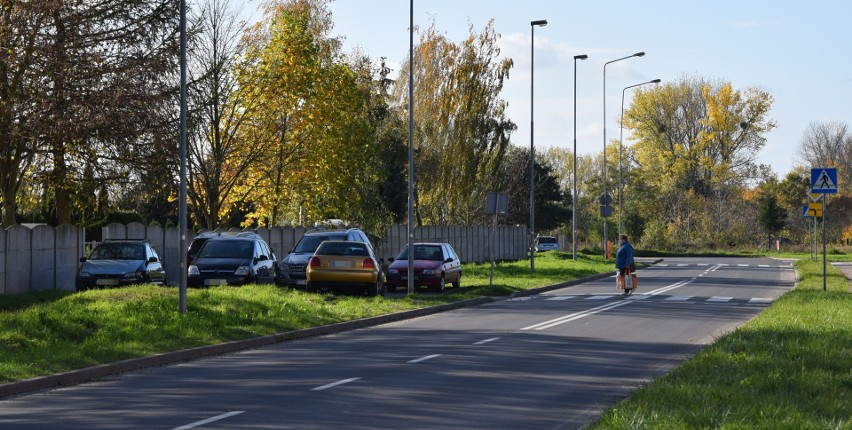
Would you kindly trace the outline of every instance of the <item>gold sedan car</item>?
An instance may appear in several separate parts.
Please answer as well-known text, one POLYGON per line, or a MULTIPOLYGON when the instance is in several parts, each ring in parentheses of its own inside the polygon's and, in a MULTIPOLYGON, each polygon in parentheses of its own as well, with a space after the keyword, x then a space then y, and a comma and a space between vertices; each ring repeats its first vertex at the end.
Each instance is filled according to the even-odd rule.
POLYGON ((381 271, 381 266, 375 258, 371 247, 364 242, 344 241, 326 241, 321 243, 309 261, 306 271, 307 279, 306 291, 313 292, 323 290, 344 290, 364 292, 369 296, 384 295, 383 275, 381 271))

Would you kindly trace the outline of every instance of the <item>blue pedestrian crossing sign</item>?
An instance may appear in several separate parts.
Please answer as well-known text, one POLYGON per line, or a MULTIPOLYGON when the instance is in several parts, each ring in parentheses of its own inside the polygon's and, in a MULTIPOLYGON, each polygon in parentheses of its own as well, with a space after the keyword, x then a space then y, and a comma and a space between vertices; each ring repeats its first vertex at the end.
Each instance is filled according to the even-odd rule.
POLYGON ((811 171, 811 193, 833 194, 838 192, 837 181, 837 168, 813 168, 811 171))

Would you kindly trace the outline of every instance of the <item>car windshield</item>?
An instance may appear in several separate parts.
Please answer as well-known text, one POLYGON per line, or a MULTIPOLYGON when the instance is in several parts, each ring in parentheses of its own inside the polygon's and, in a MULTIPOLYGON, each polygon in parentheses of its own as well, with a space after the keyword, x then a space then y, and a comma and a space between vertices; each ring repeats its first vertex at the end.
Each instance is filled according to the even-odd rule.
POLYGON ((123 243, 106 243, 98 245, 90 256, 89 260, 145 260, 145 249, 143 244, 123 243))
MULTIPOLYGON (((337 238, 321 235, 311 235, 309 236, 304 236, 298 243, 295 248, 293 252, 298 253, 314 253, 317 249, 320 244, 327 240, 332 240, 337 238)), ((342 239, 343 237, 339 238, 342 239)))
POLYGON ((557 242, 556 238, 552 237, 540 237, 539 239, 539 243, 546 244, 553 244, 557 243, 557 242))
POLYGON ((254 245, 252 241, 242 240, 208 240, 202 248, 199 254, 199 258, 242 258, 247 259, 253 256, 254 245))
POLYGON ((365 244, 357 242, 328 242, 328 241, 321 244, 316 251, 316 255, 354 256, 369 256, 367 248, 365 244))
MULTIPOLYGON (((414 260, 420 260, 443 261, 443 258, 440 246, 434 245, 414 245, 414 260)), ((397 259, 400 260, 408 260, 408 249, 406 246, 400 253, 397 259)))

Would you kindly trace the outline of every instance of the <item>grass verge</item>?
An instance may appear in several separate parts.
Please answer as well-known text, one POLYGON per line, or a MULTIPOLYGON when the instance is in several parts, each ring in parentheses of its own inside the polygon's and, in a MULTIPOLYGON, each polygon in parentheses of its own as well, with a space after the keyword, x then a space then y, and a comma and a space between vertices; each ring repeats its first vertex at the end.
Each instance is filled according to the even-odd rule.
POLYGON ((17 296, 0 296, 0 384, 142 356, 295 330, 452 302, 480 296, 504 296, 516 291, 554 284, 612 270, 612 264, 597 256, 579 255, 575 262, 569 253, 549 252, 537 255, 535 274, 530 274, 528 261, 495 264, 493 286, 489 287, 490 264, 465 264, 463 270, 462 288, 449 290, 443 294, 420 294, 375 298, 313 294, 267 285, 190 289, 187 293, 187 313, 178 314, 178 292, 176 288, 163 288, 145 285, 116 289, 93 290, 80 293, 49 291, 17 296))
POLYGON ((788 429, 852 429, 852 296, 849 292, 847 279, 833 267, 828 268, 828 291, 822 290, 822 262, 800 261, 796 265, 800 278, 799 285, 750 322, 720 339, 665 376, 652 381, 604 413, 592 429, 750 429, 755 428, 788 429))

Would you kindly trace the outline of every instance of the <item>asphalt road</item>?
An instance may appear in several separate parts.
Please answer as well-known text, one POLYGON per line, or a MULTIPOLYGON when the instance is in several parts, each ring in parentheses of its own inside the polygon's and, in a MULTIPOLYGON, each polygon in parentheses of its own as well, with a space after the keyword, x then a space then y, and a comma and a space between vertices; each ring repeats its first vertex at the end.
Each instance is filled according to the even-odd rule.
POLYGON ((0 400, 0 427, 4 429, 255 429, 404 428, 578 428, 596 418, 602 410, 624 397, 641 384, 664 373, 724 333, 749 320, 794 285, 795 275, 790 262, 770 259, 701 258, 673 258, 639 271, 639 290, 631 297, 621 297, 612 277, 545 293, 329 336, 279 344, 181 364, 125 374, 101 381, 0 400))

